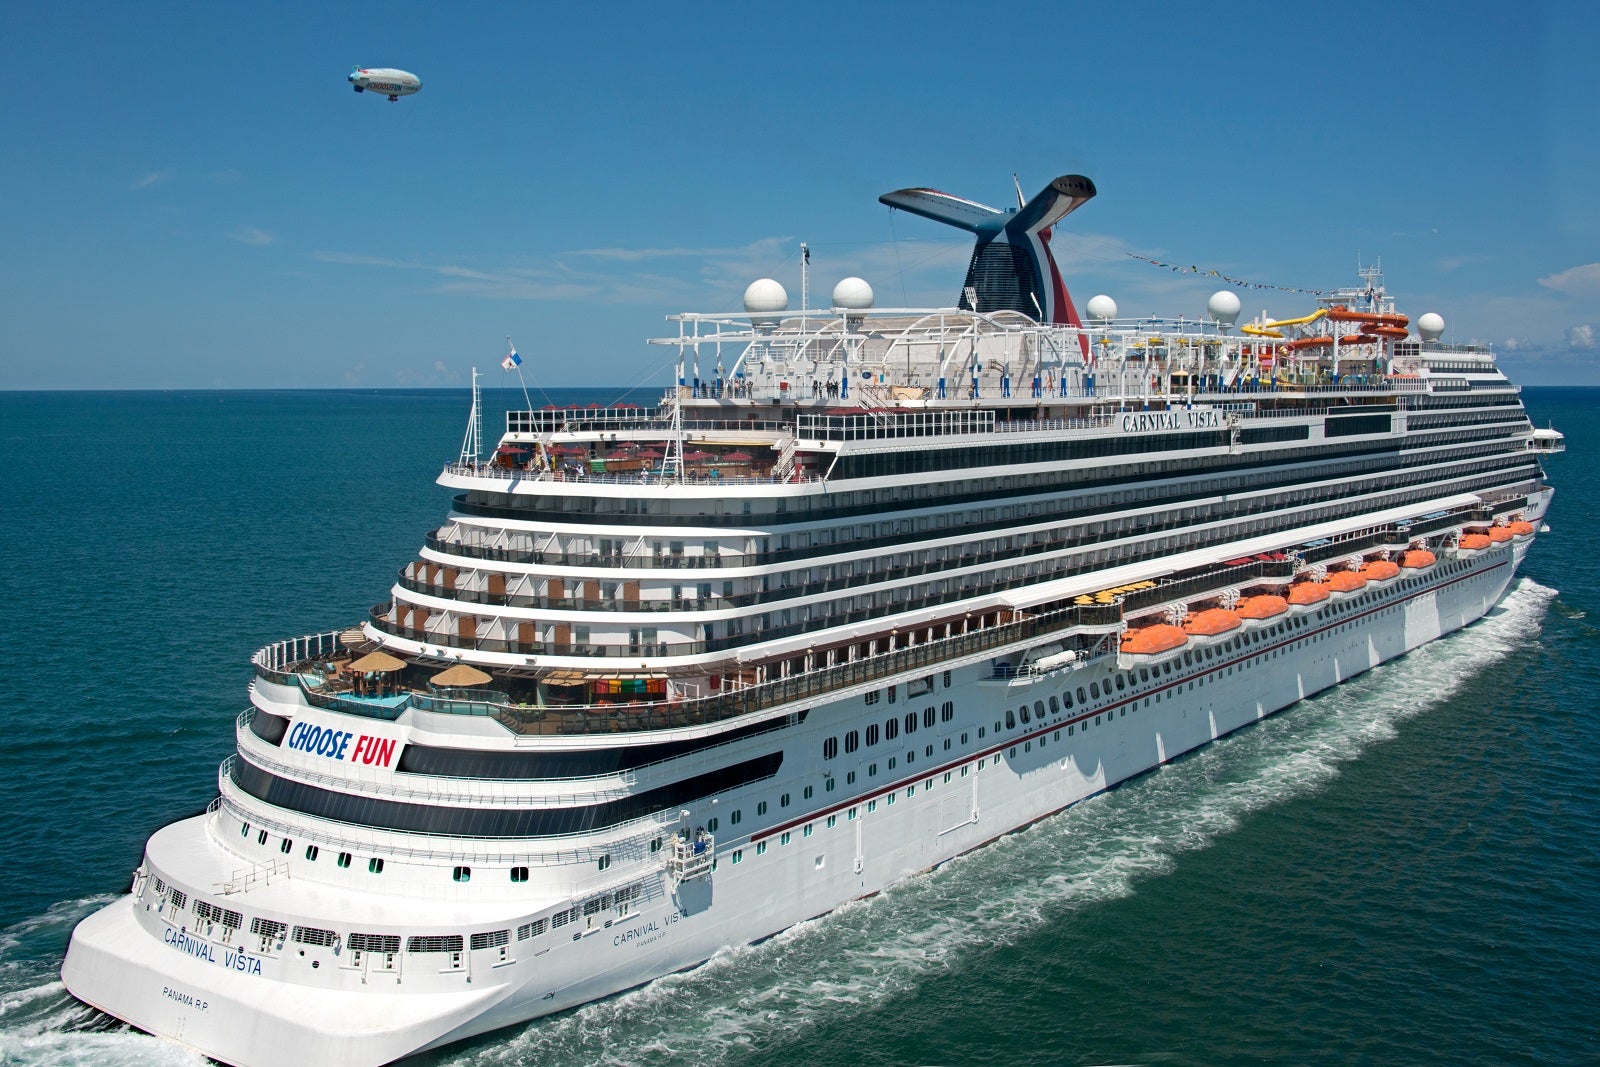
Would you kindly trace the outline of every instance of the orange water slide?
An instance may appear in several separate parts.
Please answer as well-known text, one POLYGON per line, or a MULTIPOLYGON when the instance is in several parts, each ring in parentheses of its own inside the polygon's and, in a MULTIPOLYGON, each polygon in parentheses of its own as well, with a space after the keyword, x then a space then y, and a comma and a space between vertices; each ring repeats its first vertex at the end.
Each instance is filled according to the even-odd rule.
POLYGON ((1409 325, 1409 319, 1406 315, 1354 311, 1340 304, 1327 310, 1327 318, 1336 321, 1348 321, 1374 324, 1374 325, 1404 329, 1409 325))

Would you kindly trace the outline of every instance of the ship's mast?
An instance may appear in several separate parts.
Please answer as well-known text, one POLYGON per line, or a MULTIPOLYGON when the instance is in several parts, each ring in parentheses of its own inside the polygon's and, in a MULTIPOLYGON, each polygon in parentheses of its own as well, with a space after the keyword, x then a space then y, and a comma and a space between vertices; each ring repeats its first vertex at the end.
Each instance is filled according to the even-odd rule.
POLYGON ((470 415, 459 458, 460 464, 464 466, 474 466, 478 463, 481 450, 481 397, 478 381, 479 376, 475 366, 472 370, 472 395, 470 415))

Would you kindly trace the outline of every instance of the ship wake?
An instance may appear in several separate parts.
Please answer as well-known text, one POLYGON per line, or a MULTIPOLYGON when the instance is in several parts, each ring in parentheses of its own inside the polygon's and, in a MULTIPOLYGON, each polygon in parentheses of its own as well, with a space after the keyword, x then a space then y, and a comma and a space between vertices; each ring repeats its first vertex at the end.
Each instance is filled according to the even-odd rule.
MULTIPOLYGON (((490 1067, 496 1065, 735 1063, 781 1055, 802 1059, 807 1033, 866 1023, 931 978, 961 971, 971 959, 1063 923, 1094 921, 1093 911, 1137 892, 1141 883, 1172 870, 1187 854, 1218 842, 1254 812, 1323 790, 1349 761, 1395 735, 1402 723, 1446 703, 1464 685, 1535 639, 1557 591, 1522 578, 1495 611, 1472 627, 1220 741, 993 844, 755 945, 724 951, 705 965, 573 1011, 418 1059, 436 1067, 490 1067)), ((112 898, 97 897, 66 902, 0 933, 0 1065, 153 1065, 205 1063, 202 1057, 126 1028, 69 997, 56 975, 72 926, 112 898)))
POLYGON ((654 981, 640 989, 442 1053, 427 1062, 452 1067, 503 1065, 733 1063, 781 1058, 804 1061, 807 1033, 860 1025, 881 1029, 872 1019, 928 979, 962 970, 969 959, 1033 935, 1047 925, 1093 920, 1092 911, 1138 891, 1139 884, 1173 869, 1187 853, 1211 846, 1261 809, 1315 793, 1340 774, 1340 766, 1394 736, 1404 722, 1448 702, 1461 687, 1535 638, 1556 591, 1523 578, 1491 614, 1474 626, 1365 675, 1000 841, 755 945, 724 951, 700 968, 654 981))

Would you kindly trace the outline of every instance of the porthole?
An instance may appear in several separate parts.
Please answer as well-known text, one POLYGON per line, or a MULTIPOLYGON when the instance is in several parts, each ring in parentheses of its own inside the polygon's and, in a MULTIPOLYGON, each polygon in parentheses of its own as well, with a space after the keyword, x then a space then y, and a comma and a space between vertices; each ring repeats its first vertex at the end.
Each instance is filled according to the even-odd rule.
MULTIPOLYGON (((597 866, 598 870, 603 871, 607 870, 611 864, 611 857, 608 853, 598 857, 597 866)), ((708 826, 715 823, 714 819, 708 823, 708 826)))
POLYGON ((735 809, 730 815, 730 824, 735 825, 739 824, 742 820, 742 809, 735 809))
POLYGON ((319 847, 315 845, 308 845, 305 850, 305 859, 309 861, 314 861, 318 858, 319 852, 319 847))
POLYGON ((369 873, 377 874, 381 874, 384 868, 384 860, 381 858, 374 857, 369 859, 369 873))
POLYGON ((352 855, 347 852, 339 852, 337 859, 337 866, 341 868, 349 868, 352 862, 352 855))
POLYGON ((517 866, 510 869, 510 880, 514 883, 524 883, 528 881, 529 875, 529 869, 525 866, 517 866))
MULTIPOLYGON (((458 883, 465 883, 470 881, 472 873, 470 866, 458 866, 453 867, 453 880, 458 883)), ((511 880, 518 881, 514 872, 511 880)))
MULTIPOLYGON (((719 818, 713 817, 706 821, 706 828, 708 832, 715 834, 719 827, 719 818)), ((607 859, 606 863, 609 863, 609 859, 607 859)))

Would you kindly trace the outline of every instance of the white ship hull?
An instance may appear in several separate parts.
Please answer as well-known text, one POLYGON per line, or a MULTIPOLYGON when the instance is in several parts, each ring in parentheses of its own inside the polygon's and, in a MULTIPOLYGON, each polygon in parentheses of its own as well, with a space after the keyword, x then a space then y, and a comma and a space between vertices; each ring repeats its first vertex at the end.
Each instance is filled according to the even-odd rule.
MULTIPOLYGON (((920 872, 1146 771, 1479 619, 1504 595, 1532 537, 1443 560, 1409 583, 1395 580, 1365 594, 1339 595, 1319 606, 1292 610, 1301 627, 1231 655, 1217 657, 1026 727, 950 761, 934 757, 914 777, 889 775, 792 825, 786 842, 781 824, 719 846, 716 874, 664 890, 631 914, 581 931, 518 944, 507 963, 486 968, 469 960, 469 973, 449 991, 408 992, 405 977, 367 968, 354 986, 322 990, 272 979, 273 959, 260 974, 237 960, 238 948, 176 932, 131 896, 89 918, 76 931, 62 978, 74 995, 140 1027, 241 1067, 381 1064, 411 1053, 570 1008, 702 962, 723 947, 755 941, 920 872)), ((1115 655, 1104 662, 1022 678, 989 678, 976 666, 963 669, 947 694, 975 712, 951 728, 1000 717, 1009 708, 1119 672, 1115 655)), ((174 850, 209 850, 214 814, 177 823, 152 839, 150 860, 165 863, 174 850)), ((814 735, 838 728, 818 706, 807 725, 814 735)), ((789 747, 796 752, 816 751, 816 742, 802 737, 789 747)))

